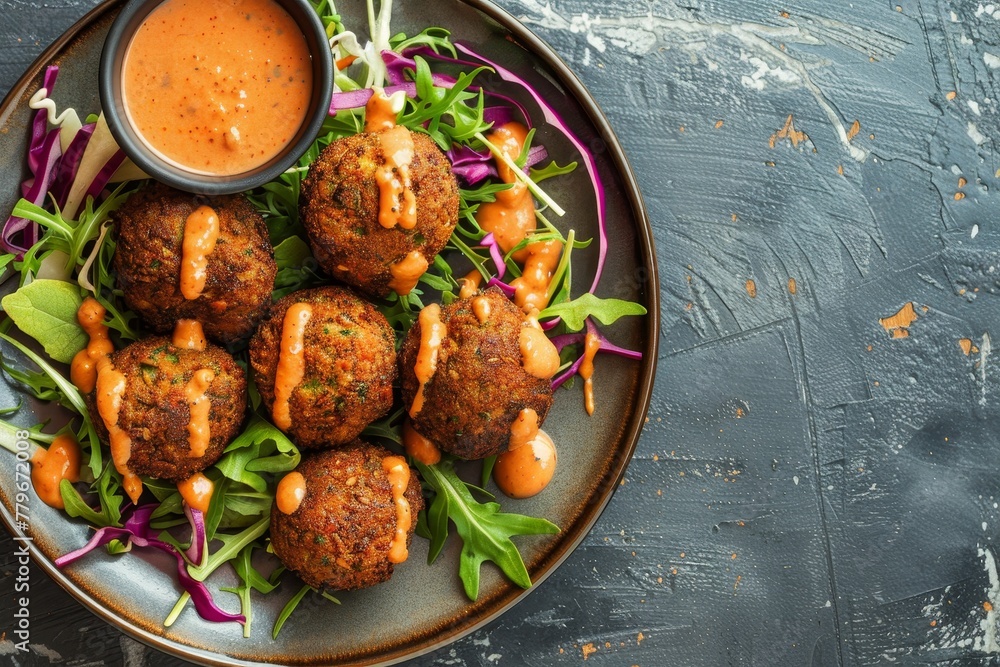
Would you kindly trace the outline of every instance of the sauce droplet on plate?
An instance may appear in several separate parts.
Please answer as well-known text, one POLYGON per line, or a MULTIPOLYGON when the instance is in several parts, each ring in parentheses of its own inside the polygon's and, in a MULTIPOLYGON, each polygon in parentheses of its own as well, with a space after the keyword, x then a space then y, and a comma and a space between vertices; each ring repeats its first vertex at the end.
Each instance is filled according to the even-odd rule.
POLYGON ((539 428, 538 414, 531 407, 522 410, 512 425, 508 451, 499 455, 493 469, 494 481, 503 493, 512 498, 528 498, 542 491, 552 479, 556 466, 556 450, 552 439, 539 428))
POLYGON ((61 481, 65 479, 73 483, 80 480, 81 452, 79 445, 73 436, 64 434, 57 437, 47 449, 38 448, 31 459, 32 468, 31 473, 32 485, 37 495, 45 504, 58 509, 64 509, 64 503, 59 489, 61 481))

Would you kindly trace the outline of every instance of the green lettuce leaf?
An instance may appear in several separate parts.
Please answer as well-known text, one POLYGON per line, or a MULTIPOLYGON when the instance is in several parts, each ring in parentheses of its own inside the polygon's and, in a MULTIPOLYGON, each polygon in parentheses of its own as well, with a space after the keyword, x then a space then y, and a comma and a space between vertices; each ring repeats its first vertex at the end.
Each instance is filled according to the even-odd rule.
POLYGON ((86 347, 89 338, 77 321, 77 312, 83 301, 78 286, 61 280, 37 279, 0 300, 0 305, 20 330, 40 343, 50 358, 62 363, 70 363, 75 354, 86 347))

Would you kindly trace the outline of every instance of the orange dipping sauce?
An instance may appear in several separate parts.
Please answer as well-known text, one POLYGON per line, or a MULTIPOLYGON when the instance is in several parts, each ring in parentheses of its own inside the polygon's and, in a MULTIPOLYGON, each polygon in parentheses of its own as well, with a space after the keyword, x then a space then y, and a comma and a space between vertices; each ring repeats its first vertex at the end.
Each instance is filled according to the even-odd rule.
POLYGON ((125 111, 130 122, 147 145, 167 161, 192 172, 215 175, 233 175, 247 172, 268 162, 290 143, 305 120, 313 87, 311 59, 306 40, 293 18, 273 0, 166 0, 149 14, 130 41, 124 61, 122 87, 125 111))

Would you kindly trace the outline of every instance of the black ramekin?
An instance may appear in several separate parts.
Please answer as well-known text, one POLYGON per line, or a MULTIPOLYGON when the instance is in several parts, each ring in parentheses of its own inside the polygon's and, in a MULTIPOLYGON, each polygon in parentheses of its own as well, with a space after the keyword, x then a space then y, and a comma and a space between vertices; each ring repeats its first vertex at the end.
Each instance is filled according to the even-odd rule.
POLYGON ((131 125, 125 110, 122 92, 122 73, 125 55, 133 35, 149 14, 165 0, 131 0, 121 11, 109 30, 102 53, 99 70, 99 91, 102 108, 109 127, 119 146, 136 165, 154 179, 176 188, 198 194, 227 194, 251 189, 272 180, 293 165, 313 142, 328 114, 333 88, 334 68, 332 55, 324 27, 308 0, 275 0, 298 25, 304 35, 311 55, 313 72, 313 88, 304 122, 292 140, 271 160, 249 171, 231 175, 213 175, 190 171, 166 161, 154 152, 131 125))

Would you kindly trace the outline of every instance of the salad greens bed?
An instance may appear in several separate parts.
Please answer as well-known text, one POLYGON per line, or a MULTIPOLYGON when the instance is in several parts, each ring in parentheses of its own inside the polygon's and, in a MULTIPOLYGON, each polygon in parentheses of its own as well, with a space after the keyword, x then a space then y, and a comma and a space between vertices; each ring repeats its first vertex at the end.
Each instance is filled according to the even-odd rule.
MULTIPOLYGON (((35 398, 60 403, 73 415, 58 433, 71 433, 83 448, 85 465, 78 484, 62 480, 60 490, 67 515, 83 519, 97 530, 85 546, 56 560, 61 568, 102 545, 113 556, 138 548, 156 548, 175 556, 182 594, 164 622, 169 627, 190 601, 206 621, 239 621, 250 636, 253 598, 296 583, 274 559, 253 558, 269 548, 267 530, 277 480, 301 461, 297 446, 271 424, 251 380, 247 425, 217 463, 204 472, 216 485, 205 515, 186 506, 173 483, 143 478, 144 486, 155 501, 135 507, 126 501, 120 476, 99 441, 80 391, 66 378, 65 366, 89 339, 77 321, 77 310, 88 295, 107 309, 107 323, 119 347, 141 337, 140 323, 124 304, 110 267, 116 244, 110 216, 140 185, 142 177, 118 149, 101 115, 82 119, 70 108, 59 113, 53 97, 59 68, 51 66, 30 105, 36 109, 27 160, 31 175, 2 231, 0 270, 18 278, 18 289, 0 301, 7 318, 0 325, 0 338, 9 346, 0 357, 1 369, 35 398), (234 568, 241 584, 223 590, 239 597, 241 614, 228 613, 217 606, 204 581, 225 563, 234 568), (24 343, 32 338, 44 352, 24 343)), ((472 269, 511 296, 510 281, 521 273, 511 256, 525 244, 556 239, 564 249, 539 319, 560 351, 563 365, 552 382, 555 388, 571 380, 580 366, 585 335, 598 336, 600 351, 638 359, 642 354, 614 346, 596 326, 647 312, 640 304, 596 297, 607 247, 604 225, 604 195, 593 157, 540 95, 515 74, 452 41, 447 30, 431 27, 414 36, 390 33, 391 0, 383 0, 378 10, 367 0, 370 39, 364 44, 344 25, 331 0, 312 1, 325 25, 338 67, 330 114, 316 140, 292 170, 246 195, 266 219, 278 267, 273 298, 326 282, 313 259, 298 213, 299 188, 312 162, 331 141, 363 131, 363 107, 376 87, 406 97, 397 123, 430 136, 449 158, 460 184, 460 221, 448 245, 411 293, 377 302, 401 340, 426 302, 456 300, 462 275, 472 269), (485 134, 492 127, 515 119, 530 126, 532 119, 522 103, 479 86, 486 71, 520 88, 539 108, 544 121, 559 130, 577 150, 594 187, 600 229, 596 239, 580 240, 549 220, 564 213, 538 184, 578 169, 578 164, 557 165, 530 134, 514 170, 539 201, 539 229, 508 254, 475 222, 477 208, 511 185, 496 180, 495 160, 512 161, 489 142, 485 134), (571 256, 595 243, 599 264, 590 290, 573 298, 571 256)), ((429 502, 418 518, 417 533, 430 541, 429 562, 437 560, 453 528, 463 542, 458 573, 470 600, 478 597, 481 564, 491 561, 516 585, 530 587, 530 576, 511 537, 559 532, 548 520, 503 512, 486 487, 493 461, 485 461, 479 485, 461 479, 453 457, 431 466, 415 463, 429 502)), ((404 408, 367 427, 364 436, 400 448, 404 408)), ((304 596, 315 593, 336 602, 329 594, 302 586, 282 610, 271 632, 275 637, 304 596)), ((18 427, 0 420, 0 444, 14 452, 18 427)), ((38 425, 31 429, 32 448, 46 445, 56 437, 38 425)), ((231 350, 246 368, 245 344, 231 350)))

